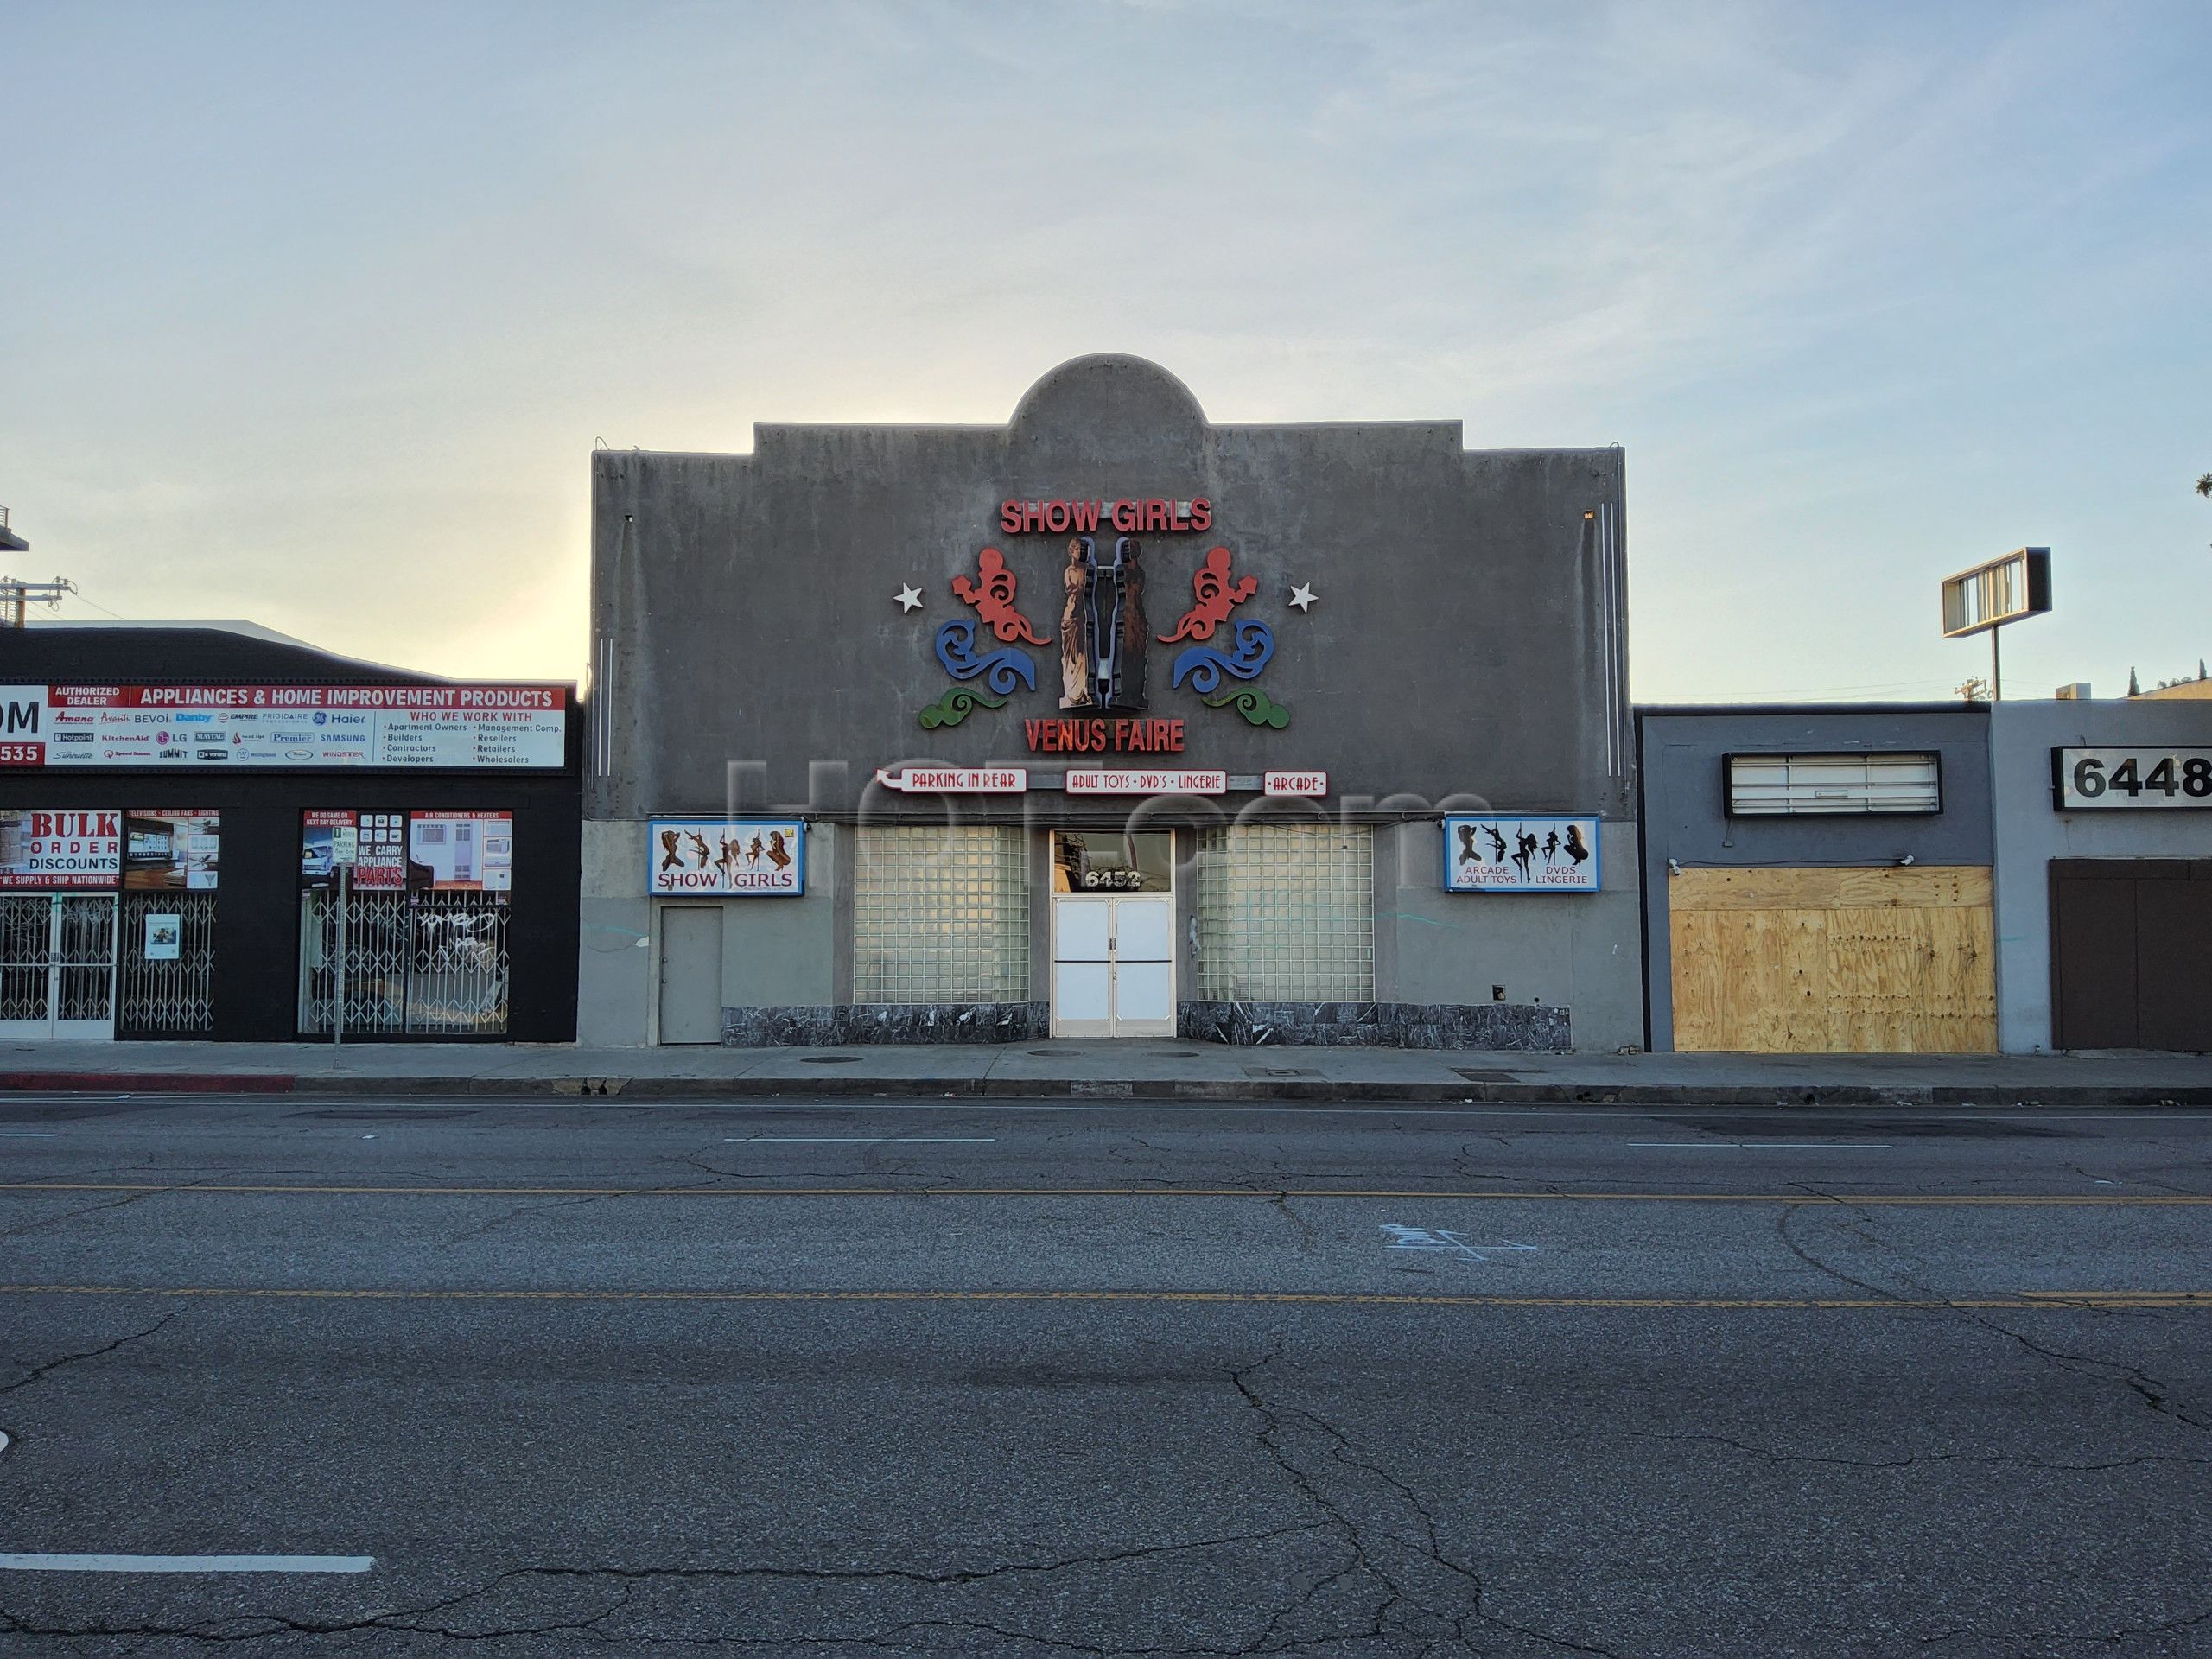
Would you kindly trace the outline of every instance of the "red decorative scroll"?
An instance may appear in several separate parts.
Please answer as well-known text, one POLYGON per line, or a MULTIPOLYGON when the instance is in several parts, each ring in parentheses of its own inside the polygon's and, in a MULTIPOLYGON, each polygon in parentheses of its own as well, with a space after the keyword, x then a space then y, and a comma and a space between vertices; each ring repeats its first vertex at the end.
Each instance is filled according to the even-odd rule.
POLYGON ((1180 618, 1173 632, 1158 637, 1164 643, 1173 643, 1185 639, 1209 639, 1236 605, 1251 597, 1258 590, 1257 578, 1249 575, 1232 580, 1230 572, 1232 554, 1224 545, 1210 548, 1201 567, 1192 580, 1197 603, 1180 618))
POLYGON ((1017 581, 1015 574, 1007 567, 1003 554, 995 547, 983 547, 979 556, 980 583, 963 575, 954 576, 951 586, 957 598, 974 607, 1001 642, 1019 641, 1041 646, 1050 643, 1014 606, 1017 581))

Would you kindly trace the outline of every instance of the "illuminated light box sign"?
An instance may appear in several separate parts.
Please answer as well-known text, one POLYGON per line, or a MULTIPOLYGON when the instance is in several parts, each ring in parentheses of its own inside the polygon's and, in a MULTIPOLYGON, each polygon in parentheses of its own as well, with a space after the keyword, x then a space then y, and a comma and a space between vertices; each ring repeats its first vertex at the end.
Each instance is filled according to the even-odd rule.
POLYGON ((1945 579, 1942 584, 1942 631, 1945 637, 1964 637, 2051 609, 2050 548, 2024 548, 1945 579))
POLYGON ((1594 893, 1600 890, 1599 820, 1595 817, 1481 815, 1446 817, 1443 820, 1445 850, 1445 891, 1469 893, 1594 893))
POLYGON ((905 793, 1025 793, 1028 788, 1028 772, 1024 767, 970 768, 910 767, 898 773, 879 769, 874 780, 881 786, 905 793))
POLYGON ((120 810, 29 810, 0 811, 0 889, 114 889, 121 875, 124 813, 120 810))
POLYGON ((0 686, 0 766, 42 768, 359 767, 558 770, 565 761, 567 688, 539 686, 77 685, 0 686))
POLYGON ((1262 773, 1262 792, 1264 796, 1276 798, 1317 798, 1325 796, 1328 791, 1327 772, 1324 772, 1269 771, 1262 773))
POLYGON ((804 893, 804 823, 797 820, 659 819, 649 823, 648 890, 656 896, 799 896, 804 893))
POLYGON ((1071 770, 1064 777, 1064 789, 1069 795, 1218 795, 1227 792, 1227 774, 1222 771, 1106 771, 1071 770))

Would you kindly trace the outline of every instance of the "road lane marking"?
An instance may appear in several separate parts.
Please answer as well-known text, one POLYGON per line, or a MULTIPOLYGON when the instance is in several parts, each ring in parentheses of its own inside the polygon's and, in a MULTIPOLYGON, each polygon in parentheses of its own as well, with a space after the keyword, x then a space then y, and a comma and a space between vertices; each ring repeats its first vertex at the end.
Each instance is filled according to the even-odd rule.
POLYGON ((1853 1143, 1814 1142, 1798 1143, 1719 1141, 1672 1141, 1669 1142, 1629 1142, 1627 1147, 1641 1149, 1694 1149, 1806 1150, 1893 1149, 1891 1143, 1853 1143))
POLYGON ((825 1136, 781 1136, 757 1135, 742 1137, 724 1137, 725 1143, 733 1144, 994 1144, 997 1137, 825 1136))
POLYGON ((363 1573, 372 1570, 372 1556, 230 1554, 178 1555, 105 1554, 0 1554, 0 1571, 132 1573, 363 1573))
POLYGON ((0 1284, 0 1295, 265 1300, 651 1302, 747 1304, 1025 1302, 1469 1307, 1509 1309, 1681 1309, 1731 1311, 2174 1309, 2212 1311, 2212 1291, 2020 1292, 1960 1298, 1826 1298, 1634 1297, 1136 1289, 708 1289, 190 1287, 0 1284))
POLYGON ((1730 1203, 1898 1207, 2009 1206, 2191 1207, 2212 1205, 2212 1194, 2073 1193, 1948 1195, 1781 1192, 1555 1192, 1494 1190, 1239 1187, 737 1186, 725 1187, 318 1185, 242 1183, 25 1182, 0 1182, 0 1192, 127 1192, 210 1195, 747 1198, 1178 1198, 1447 1200, 1524 1203, 1730 1203))
POLYGON ((0 1133, 0 1138, 58 1138, 59 1132, 21 1132, 9 1131, 0 1133))

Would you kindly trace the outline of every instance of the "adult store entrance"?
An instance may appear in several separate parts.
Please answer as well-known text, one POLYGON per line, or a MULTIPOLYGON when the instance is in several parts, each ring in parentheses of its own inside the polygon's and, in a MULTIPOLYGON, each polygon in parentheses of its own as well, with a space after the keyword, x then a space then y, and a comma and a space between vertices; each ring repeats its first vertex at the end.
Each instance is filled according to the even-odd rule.
POLYGON ((1173 835, 1171 831, 1061 831, 1052 834, 1051 1034, 1072 1038, 1173 1036, 1175 1026, 1173 835))

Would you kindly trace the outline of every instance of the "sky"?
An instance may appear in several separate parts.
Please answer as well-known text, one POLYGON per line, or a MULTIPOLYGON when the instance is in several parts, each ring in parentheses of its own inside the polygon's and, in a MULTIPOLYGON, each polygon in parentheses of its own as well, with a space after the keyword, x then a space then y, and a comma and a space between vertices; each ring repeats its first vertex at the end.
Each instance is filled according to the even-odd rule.
POLYGON ((470 677, 585 676, 589 449, 748 450, 755 420, 1004 422, 1025 388, 1059 360, 1092 350, 1136 352, 1182 377, 1215 422, 1459 418, 1470 447, 1625 446, 1633 695, 1644 701, 1943 698, 1987 666, 1986 641, 1939 638, 1939 578, 2024 543, 2053 549, 2055 611, 2005 631, 2008 692, 2190 676, 2212 648, 2212 505, 2191 487, 2212 461, 2212 5, 2180 3, 1691 4, 911 3, 122 4, 0 2, 0 499, 33 547, 15 574, 75 580, 60 616, 245 617, 347 654, 470 677))

